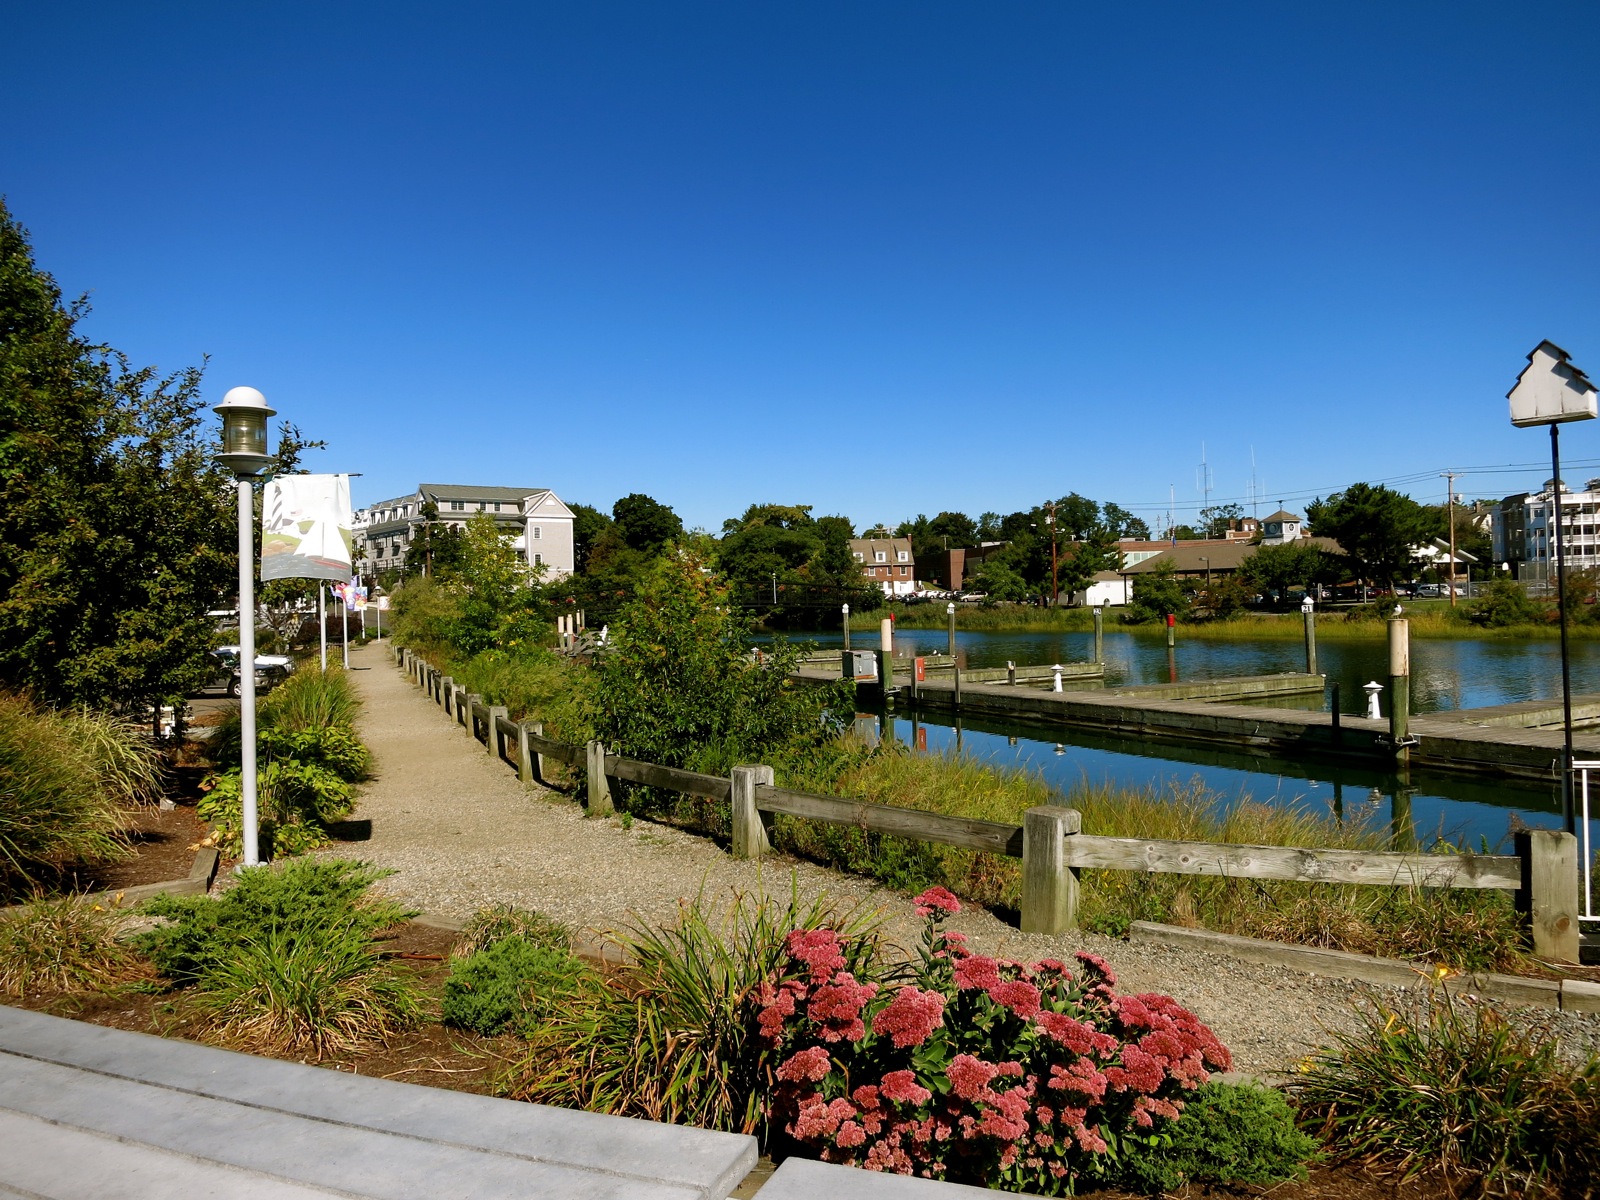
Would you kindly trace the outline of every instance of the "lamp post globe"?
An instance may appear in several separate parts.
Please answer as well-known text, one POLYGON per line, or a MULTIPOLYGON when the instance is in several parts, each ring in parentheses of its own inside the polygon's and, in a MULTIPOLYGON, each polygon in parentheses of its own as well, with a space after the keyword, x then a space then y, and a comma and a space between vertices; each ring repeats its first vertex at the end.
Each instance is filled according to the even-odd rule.
POLYGON ((272 461, 267 449, 267 420, 276 414, 260 391, 252 387, 240 386, 229 390, 221 403, 213 408, 222 421, 222 450, 218 457, 237 477, 252 477, 272 461))

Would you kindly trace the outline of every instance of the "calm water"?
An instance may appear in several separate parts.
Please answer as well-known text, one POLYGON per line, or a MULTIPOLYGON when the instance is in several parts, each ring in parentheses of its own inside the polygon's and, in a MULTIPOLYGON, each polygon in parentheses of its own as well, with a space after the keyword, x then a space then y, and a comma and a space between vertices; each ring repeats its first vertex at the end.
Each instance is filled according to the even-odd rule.
MULTIPOLYGON (((1497 780, 1474 780, 1414 771, 1407 786, 1383 770, 1315 764, 1228 749, 1113 737, 1084 730, 1041 730, 1038 726, 962 719, 958 728, 943 714, 929 720, 862 715, 863 731, 884 732, 934 752, 955 746, 996 763, 1034 768, 1063 790, 1085 781, 1160 788, 1201 783, 1226 803, 1245 797, 1264 802, 1300 805, 1393 824, 1403 840, 1412 835, 1425 844, 1440 835, 1455 841, 1509 848, 1508 824, 1513 814, 1531 826, 1560 826, 1558 789, 1497 780)), ((1554 642, 1412 641, 1413 711, 1428 712, 1560 697, 1559 648, 1554 642)), ((1185 642, 1170 657, 1162 639, 1108 631, 1104 638, 1107 684, 1139 684, 1304 670, 1304 651, 1300 641, 1185 642)), ((957 633, 957 657, 974 668, 1087 660, 1093 657, 1092 633, 957 633)), ((1358 714, 1366 706, 1361 684, 1387 680, 1387 652, 1383 641, 1319 643, 1319 669, 1342 685, 1341 710, 1358 714)), ((1600 644, 1584 642, 1573 645, 1573 690, 1600 692, 1600 644)), ((897 649, 913 653, 945 653, 946 632, 908 630, 897 635, 897 649)), ((1325 709, 1326 699, 1314 696, 1276 700, 1276 706, 1325 709)), ((831 648, 841 644, 841 635, 836 631, 792 636, 831 648)), ((877 647, 877 636, 852 633, 854 647, 877 647)))

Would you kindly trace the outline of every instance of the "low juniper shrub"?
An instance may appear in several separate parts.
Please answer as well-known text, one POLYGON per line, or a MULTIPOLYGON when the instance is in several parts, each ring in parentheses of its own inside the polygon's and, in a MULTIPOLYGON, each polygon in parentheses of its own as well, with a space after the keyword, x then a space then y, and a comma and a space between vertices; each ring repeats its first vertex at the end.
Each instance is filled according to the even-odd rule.
POLYGON ((1213 1081, 1200 1086, 1185 1102, 1180 1117, 1166 1127, 1166 1145, 1137 1150, 1125 1159, 1116 1182, 1120 1186, 1140 1192, 1157 1193, 1174 1191, 1189 1183, 1218 1183, 1269 1186, 1306 1177, 1306 1164, 1318 1156, 1318 1142, 1295 1126, 1295 1115, 1283 1094, 1275 1089, 1213 1081))
POLYGON ((563 948, 534 944, 516 935, 500 940, 469 957, 456 959, 446 980, 441 1013, 445 1024, 485 1035, 495 1035, 509 1030, 524 1033, 539 1022, 547 1007, 581 990, 590 972, 586 966, 563 948))
POLYGON ((795 931, 787 941, 787 964, 762 987, 758 1023, 777 1066, 771 1121, 796 1151, 847 1165, 1050 1194, 1070 1194, 1080 1182, 1115 1182, 1129 1162, 1163 1149, 1191 1094, 1231 1061, 1227 1050, 1201 1021, 1164 994, 1119 995, 1110 967, 1096 955, 1078 954, 1076 970, 1049 959, 1028 965, 969 953, 962 936, 941 927, 961 906, 947 890, 932 887, 916 900, 927 923, 912 980, 895 988, 858 980, 847 968, 847 947, 833 930, 795 931))

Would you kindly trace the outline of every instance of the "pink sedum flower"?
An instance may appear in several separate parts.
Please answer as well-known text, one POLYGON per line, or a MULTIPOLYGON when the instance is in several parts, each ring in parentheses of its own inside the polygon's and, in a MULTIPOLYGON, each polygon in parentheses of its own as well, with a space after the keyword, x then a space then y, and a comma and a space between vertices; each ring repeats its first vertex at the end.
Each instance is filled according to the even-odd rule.
POLYGON ((915 898, 913 902, 919 915, 925 918, 941 919, 961 912, 961 904, 953 894, 941 886, 935 886, 929 888, 915 898))
POLYGON ((881 1036, 889 1036, 896 1049, 921 1045, 935 1029, 942 1027, 945 998, 941 993, 924 991, 911 984, 899 990, 889 1004, 875 1015, 872 1026, 873 1032, 881 1036))

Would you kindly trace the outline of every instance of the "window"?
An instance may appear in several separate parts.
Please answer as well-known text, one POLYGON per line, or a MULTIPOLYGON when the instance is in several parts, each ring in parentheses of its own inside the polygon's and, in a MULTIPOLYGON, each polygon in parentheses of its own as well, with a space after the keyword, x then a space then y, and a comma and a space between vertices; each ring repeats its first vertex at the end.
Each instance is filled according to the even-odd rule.
POLYGON ((887 556, 885 551, 874 551, 874 561, 878 563, 883 563, 887 561, 887 556))
POLYGON ((857 562, 864 562, 864 553, 855 551, 853 555, 857 562))
POLYGON ((501 502, 493 502, 493 511, 497 513, 501 511, 501 502))
POLYGON ((542 555, 539 553, 534 553, 533 560, 535 565, 542 565, 543 563, 542 555))
POLYGON ((542 540, 542 526, 531 526, 531 537, 535 540, 542 540))
POLYGON ((911 573, 909 567, 900 567, 900 572, 901 576, 907 576, 911 573))
POLYGON ((909 558, 908 552, 902 550, 897 552, 897 561, 903 563, 907 562, 909 558))
POLYGON ((479 501, 477 504, 477 512, 485 512, 485 502, 479 501))
POLYGON ((450 501, 450 511, 460 511, 464 510, 464 502, 460 500, 454 500, 450 501))

